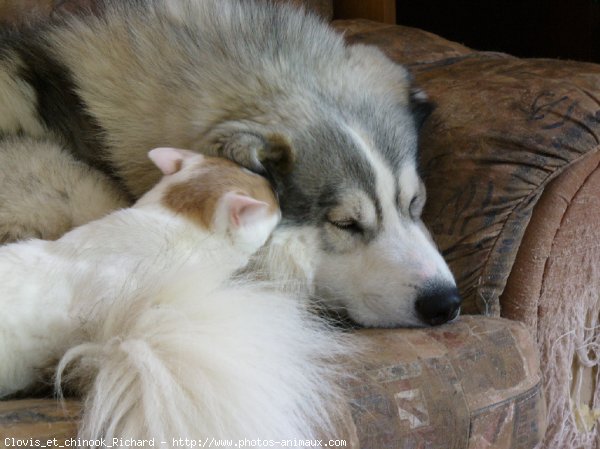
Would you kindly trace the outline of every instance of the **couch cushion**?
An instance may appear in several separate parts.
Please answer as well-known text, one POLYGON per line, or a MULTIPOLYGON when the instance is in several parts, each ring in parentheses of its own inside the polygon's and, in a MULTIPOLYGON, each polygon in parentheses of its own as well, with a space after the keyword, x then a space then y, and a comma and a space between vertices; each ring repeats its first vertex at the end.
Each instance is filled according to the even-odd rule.
MULTIPOLYGON (((463 317, 459 322, 436 328, 412 330, 360 330, 353 335, 357 343, 369 347, 364 356, 352 361, 354 378, 344 386, 348 403, 347 416, 337 435, 325 435, 324 439, 345 439, 349 448, 402 448, 425 447, 432 449, 462 448, 533 449, 544 434, 545 411, 541 388, 537 351, 530 335, 522 324, 512 321, 479 317, 463 317)), ((67 402, 64 412, 53 400, 0 401, 0 443, 7 438, 30 438, 41 443, 55 437, 60 443, 75 436, 79 414, 77 402, 67 402)))
POLYGON ((344 21, 336 24, 349 41, 377 45, 395 61, 407 65, 438 107, 422 131, 422 169, 428 189, 428 203, 424 216, 456 276, 464 298, 464 311, 500 315, 500 299, 534 207, 547 184, 577 161, 600 148, 600 65, 552 60, 524 60, 497 53, 476 52, 433 35, 401 26, 385 26, 376 23, 344 21))
MULTIPOLYGON (((42 399, 29 399, 27 400, 0 401, 0 447, 17 447, 17 442, 12 440, 27 440, 31 439, 39 441, 39 446, 52 447, 45 443, 55 438, 63 444, 67 440, 75 436, 80 410, 79 402, 73 401, 66 401, 61 404, 54 400, 42 399)), ((20 444, 21 447, 35 447, 37 443, 33 442, 29 444, 20 444)))

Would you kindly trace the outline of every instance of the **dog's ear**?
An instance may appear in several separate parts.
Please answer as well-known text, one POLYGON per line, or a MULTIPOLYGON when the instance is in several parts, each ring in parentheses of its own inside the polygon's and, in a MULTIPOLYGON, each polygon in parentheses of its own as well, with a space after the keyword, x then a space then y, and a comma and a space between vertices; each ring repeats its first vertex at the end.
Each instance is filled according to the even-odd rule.
POLYGON ((160 147, 149 151, 148 156, 161 171, 165 175, 170 175, 179 171, 182 167, 185 160, 195 157, 196 158, 203 158, 200 154, 192 152, 192 151, 168 147, 160 147))
POLYGON ((220 155, 232 160, 254 172, 276 178, 291 171, 294 163, 294 154, 290 144, 280 135, 263 136, 249 132, 242 131, 231 135, 224 143, 220 150, 220 155))
POLYGON ((414 118, 417 129, 420 130, 426 120, 431 114, 435 108, 435 104, 430 101, 426 93, 422 90, 416 87, 412 87, 409 94, 409 108, 414 118))

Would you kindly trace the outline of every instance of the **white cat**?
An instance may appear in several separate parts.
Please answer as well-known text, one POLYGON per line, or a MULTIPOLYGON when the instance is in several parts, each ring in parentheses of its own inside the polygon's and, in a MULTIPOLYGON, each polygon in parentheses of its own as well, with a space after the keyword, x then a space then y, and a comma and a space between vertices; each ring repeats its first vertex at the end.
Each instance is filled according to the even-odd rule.
POLYGON ((252 253, 264 244, 281 217, 276 200, 267 180, 225 160, 206 157, 183 150, 159 147, 148 154, 165 177, 134 205, 71 231, 56 241, 32 240, 0 248, 0 306, 3 318, 0 324, 0 398, 36 383, 38 369, 62 357, 58 370, 58 385, 65 366, 71 368, 68 378, 79 385, 86 397, 79 437, 83 439, 111 438, 124 439, 154 439, 158 445, 170 447, 174 438, 310 438, 318 421, 327 421, 326 404, 334 396, 331 378, 335 371, 322 361, 345 352, 345 345, 299 301, 255 284, 227 282, 233 273, 246 265, 252 253))
POLYGON ((207 262, 219 264, 218 276, 207 278, 213 288, 247 263, 248 256, 263 244, 278 221, 279 215, 275 199, 266 181, 262 178, 242 172, 238 167, 225 161, 205 158, 184 150, 154 149, 149 155, 166 176, 131 208, 118 211, 68 233, 56 241, 32 240, 0 247, 0 306, 5 317, 0 325, 1 344, 0 351, 0 397, 26 387, 35 379, 35 369, 63 348, 75 324, 73 311, 91 302, 131 297, 137 289, 183 258, 186 264, 195 265, 207 262), (242 177, 244 182, 253 183, 262 190, 261 201, 253 198, 246 192, 234 193, 233 180, 227 179, 228 171, 242 177), (219 176, 222 180, 220 186, 209 186, 206 179, 218 171, 224 171, 219 176))

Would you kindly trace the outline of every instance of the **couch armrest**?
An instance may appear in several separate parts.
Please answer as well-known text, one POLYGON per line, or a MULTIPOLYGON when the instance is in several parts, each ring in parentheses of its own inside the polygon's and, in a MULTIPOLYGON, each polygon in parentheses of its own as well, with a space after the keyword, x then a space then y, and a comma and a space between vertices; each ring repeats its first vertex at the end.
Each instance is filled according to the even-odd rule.
POLYGON ((353 428, 345 437, 350 439, 352 448, 426 447, 432 449, 465 448, 526 449, 535 447, 544 436, 546 419, 536 345, 525 326, 514 321, 471 316, 461 318, 458 322, 440 327, 427 329, 361 330, 356 335, 360 342, 371 344, 374 350, 368 354, 364 363, 356 372, 357 379, 347 386, 347 395, 350 399, 353 428))
POLYGON ((547 447, 595 447, 599 441, 596 415, 600 410, 600 379, 598 370, 600 333, 600 145, 598 150, 587 155, 547 185, 534 209, 501 300, 503 316, 526 322, 537 338, 540 351, 551 425, 546 438, 547 447))

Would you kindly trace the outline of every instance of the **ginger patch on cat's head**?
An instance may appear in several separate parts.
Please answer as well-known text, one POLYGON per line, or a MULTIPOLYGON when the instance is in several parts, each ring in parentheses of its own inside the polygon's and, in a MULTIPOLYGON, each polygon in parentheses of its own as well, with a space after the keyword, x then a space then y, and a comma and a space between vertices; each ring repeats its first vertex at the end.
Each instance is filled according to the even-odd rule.
POLYGON ((226 194, 231 192, 249 197, 267 204, 269 213, 274 214, 278 209, 278 204, 274 192, 266 179, 245 169, 226 159, 210 157, 206 157, 189 169, 191 175, 184 180, 176 182, 168 187, 163 196, 163 205, 176 213, 184 216, 208 230, 212 230, 219 202, 226 194))

